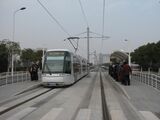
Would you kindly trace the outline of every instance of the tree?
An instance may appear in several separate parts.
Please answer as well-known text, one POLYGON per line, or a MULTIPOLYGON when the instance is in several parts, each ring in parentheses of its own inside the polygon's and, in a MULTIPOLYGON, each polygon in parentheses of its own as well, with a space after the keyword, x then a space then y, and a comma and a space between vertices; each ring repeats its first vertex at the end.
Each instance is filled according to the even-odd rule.
POLYGON ((160 66, 160 41, 156 43, 149 43, 146 45, 141 46, 135 50, 133 51, 135 52, 131 53, 132 58, 132 62, 133 60, 134 62, 139 64, 140 65, 145 69, 151 68, 152 70, 157 71, 160 66))
POLYGON ((1 68, 0 72, 4 72, 9 71, 9 67, 11 66, 11 61, 10 63, 11 59, 12 53, 13 55, 18 54, 16 55, 20 54, 20 47, 18 43, 16 42, 10 41, 6 39, 5 39, 1 41, 0 42, 0 62, 1 66, 0 70, 1 68), (6 68, 7 66, 7 70, 6 68))
POLYGON ((5 45, 4 42, 1 41, 0 44, 0 72, 6 72, 7 71, 8 63, 8 52, 6 47, 6 43, 5 45))
POLYGON ((40 63, 39 64, 41 69, 42 54, 42 50, 40 50, 36 51, 29 48, 27 49, 22 50, 22 52, 21 57, 20 57, 23 63, 23 66, 27 68, 33 63, 31 62, 35 62, 39 61, 40 63))
POLYGON ((36 53, 36 60, 40 61, 39 62, 39 66, 41 70, 42 68, 42 61, 43 51, 41 50, 37 50, 39 51, 36 51, 35 55, 36 53))
POLYGON ((34 51, 31 49, 30 48, 22 50, 22 53, 20 59, 21 57, 22 62, 24 67, 29 67, 31 63, 33 60, 34 56, 33 55, 34 51))

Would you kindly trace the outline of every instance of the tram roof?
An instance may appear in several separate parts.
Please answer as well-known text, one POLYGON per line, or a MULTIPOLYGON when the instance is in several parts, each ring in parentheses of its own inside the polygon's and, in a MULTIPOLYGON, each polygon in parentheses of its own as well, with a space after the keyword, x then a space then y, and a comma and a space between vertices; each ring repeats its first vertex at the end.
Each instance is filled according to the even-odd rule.
POLYGON ((66 51, 72 54, 73 54, 78 57, 84 60, 88 60, 87 59, 82 57, 82 56, 79 55, 74 53, 67 49, 48 49, 47 52, 50 51, 66 51))
POLYGON ((49 49, 46 51, 63 51, 72 52, 70 50, 66 49, 49 49))

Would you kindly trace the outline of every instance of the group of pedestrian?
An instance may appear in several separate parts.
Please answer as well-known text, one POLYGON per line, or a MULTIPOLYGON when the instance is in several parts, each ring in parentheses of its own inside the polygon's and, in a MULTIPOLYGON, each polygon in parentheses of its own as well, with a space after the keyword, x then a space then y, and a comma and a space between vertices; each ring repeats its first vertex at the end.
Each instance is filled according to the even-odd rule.
POLYGON ((38 70, 39 66, 38 63, 34 62, 33 62, 31 66, 29 68, 30 75, 31 77, 31 81, 37 81, 38 79, 38 70))
POLYGON ((131 67, 127 64, 126 60, 123 64, 117 64, 119 63, 110 66, 109 69, 109 73, 116 81, 120 82, 124 85, 130 85, 130 75, 132 72, 131 67))

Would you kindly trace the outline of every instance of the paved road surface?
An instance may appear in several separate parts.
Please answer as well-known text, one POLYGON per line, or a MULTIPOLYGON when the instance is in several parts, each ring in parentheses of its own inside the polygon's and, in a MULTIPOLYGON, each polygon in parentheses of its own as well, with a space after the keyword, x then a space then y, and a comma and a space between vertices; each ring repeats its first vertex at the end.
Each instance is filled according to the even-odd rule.
MULTIPOLYGON (((100 84, 100 80, 99 78, 100 74, 95 72, 91 72, 90 77, 86 77, 79 81, 75 84, 69 87, 65 88, 57 88, 50 91, 45 94, 34 99, 0 116, 0 119, 5 120, 5 119, 12 120, 45 120, 48 118, 52 118, 52 120, 102 120, 101 92, 100 84)), ((160 92, 150 87, 136 81, 135 80, 131 81, 131 86, 124 86, 119 83, 114 81, 106 72, 102 72, 102 76, 104 84, 107 103, 113 120, 158 120, 159 115, 160 111, 160 92)), ((27 88, 34 85, 39 84, 39 82, 28 81, 21 83, 16 83, 5 86, 0 87, 0 102, 27 88)), ((37 91, 33 91, 36 93, 29 93, 32 94, 36 94, 39 92, 46 90, 47 89, 42 87, 37 91)), ((28 95, 30 94, 25 94, 28 95)))

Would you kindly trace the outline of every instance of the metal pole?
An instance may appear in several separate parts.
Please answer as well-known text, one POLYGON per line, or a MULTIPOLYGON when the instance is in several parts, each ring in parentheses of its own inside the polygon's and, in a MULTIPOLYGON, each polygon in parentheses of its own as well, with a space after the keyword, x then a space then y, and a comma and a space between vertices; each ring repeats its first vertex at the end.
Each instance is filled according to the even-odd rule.
POLYGON ((131 61, 130 50, 129 53, 128 60, 129 66, 131 66, 131 61))
POLYGON ((87 55, 88 67, 88 74, 89 72, 89 65, 90 61, 89 56, 89 27, 87 27, 87 55))
POLYGON ((43 50, 42 61, 42 68, 43 70, 43 66, 44 58, 44 50, 45 48, 43 46, 43 50))
POLYGON ((130 41, 127 39, 123 40, 127 42, 128 42, 128 63, 130 67, 131 65, 131 60, 130 51, 129 46, 130 48, 130 41))
MULTIPOLYGON (((12 36, 13 34, 12 39, 13 43, 14 42, 14 38, 15 30, 15 15, 17 11, 18 11, 20 10, 16 10, 13 14, 13 32, 12 36)), ((13 45, 12 43, 12 48, 11 52, 12 56, 11 59, 12 57, 11 66, 11 74, 13 79, 14 64, 13 55, 13 45)), ((13 82, 13 81, 12 80, 12 82, 13 82)))
MULTIPOLYGON (((13 37, 12 35, 12 40, 14 43, 15 33, 15 16, 17 12, 21 10, 25 10, 27 8, 23 7, 19 9, 15 11, 14 10, 13 17, 13 35, 12 33, 13 37)), ((11 62, 12 66, 11 71, 12 78, 13 80, 13 76, 14 66, 14 61, 13 57, 14 59, 13 50, 14 46, 12 44, 12 64, 11 62)), ((13 81, 12 80, 12 82, 13 82, 13 81)))

